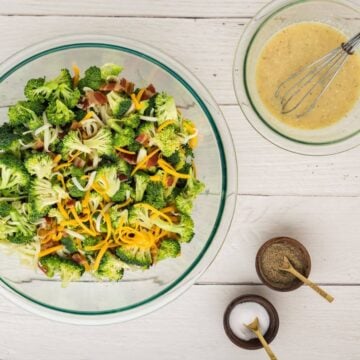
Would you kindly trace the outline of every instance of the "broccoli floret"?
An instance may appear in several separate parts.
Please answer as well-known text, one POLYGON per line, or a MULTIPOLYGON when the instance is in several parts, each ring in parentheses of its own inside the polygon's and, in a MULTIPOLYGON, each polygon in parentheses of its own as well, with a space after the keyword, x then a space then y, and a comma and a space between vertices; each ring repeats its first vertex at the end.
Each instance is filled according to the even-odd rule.
POLYGON ((11 219, 10 216, 5 217, 1 216, 0 219, 0 239, 2 240, 6 240, 10 237, 15 235, 13 234, 16 234, 17 230, 16 226, 15 226, 10 223, 11 219))
POLYGON ((134 142, 135 138, 135 133, 133 129, 129 127, 124 127, 121 131, 114 136, 114 146, 119 147, 125 147, 130 145, 134 142))
POLYGON ((118 281, 122 279, 124 272, 124 266, 123 262, 120 261, 119 258, 114 255, 109 251, 106 251, 100 262, 98 269, 95 273, 95 276, 103 280, 118 281))
POLYGON ((129 198, 131 197, 133 190, 131 186, 129 184, 125 183, 121 183, 119 190, 111 197, 111 200, 115 202, 120 202, 120 203, 125 201, 129 198))
POLYGON ((142 146, 141 144, 136 141, 134 141, 134 142, 128 145, 127 148, 130 151, 134 152, 138 152, 142 146))
POLYGON ((150 182, 150 178, 149 175, 142 171, 138 171, 135 175, 134 177, 135 179, 135 201, 137 202, 141 202, 143 198, 145 191, 149 182, 150 182))
MULTIPOLYGON (((68 92, 72 92, 72 79, 69 70, 65 69, 62 69, 57 77, 51 80, 44 83, 44 84, 37 87, 33 88, 29 91, 29 98, 35 100, 42 101, 59 98, 67 102, 68 92), (62 95, 64 92, 65 96, 62 95)), ((26 87, 25 90, 26 93, 26 87)))
POLYGON ((84 78, 80 79, 78 86, 81 91, 85 86, 94 90, 98 90, 102 84, 103 80, 101 76, 101 71, 99 67, 95 66, 92 66, 86 70, 84 78))
POLYGON ((11 126, 7 123, 6 123, 1 126, 0 127, 0 149, 1 151, 10 152, 18 156, 20 152, 20 144, 19 140, 21 139, 21 136, 15 133, 13 127, 11 126))
POLYGON ((173 97, 168 95, 164 92, 158 94, 155 99, 155 113, 158 120, 159 125, 168 120, 173 120, 177 122, 178 119, 178 115, 176 106, 175 101, 173 97))
POLYGON ((53 162, 52 159, 49 154, 40 152, 36 153, 34 153, 29 156, 24 162, 25 167, 30 174, 36 176, 40 178, 50 178, 52 173, 53 162))
MULTIPOLYGON (((85 196, 85 192, 79 189, 74 183, 71 177, 66 183, 66 187, 68 191, 70 196, 74 198, 82 198, 85 196)), ((86 186, 87 181, 83 179, 77 178, 77 179, 81 186, 86 186)))
POLYGON ((70 283, 68 282, 79 280, 85 270, 83 266, 69 259, 62 258, 57 255, 48 255, 43 257, 39 260, 40 265, 43 270, 48 277, 52 277, 56 274, 59 274, 62 282, 62 286, 65 287, 70 283))
POLYGON ((70 175, 74 177, 80 178, 85 175, 85 173, 83 169, 75 166, 70 166, 70 175))
POLYGON ((150 267, 152 263, 152 257, 150 248, 141 248, 136 246, 130 245, 122 245, 116 249, 116 255, 125 263, 131 265, 138 266, 145 269, 150 267))
POLYGON ((139 224, 143 227, 149 229, 153 226, 153 224, 152 220, 149 215, 149 211, 147 208, 140 206, 134 206, 130 208, 128 220, 130 225, 135 226, 139 224))
POLYGON ((141 115, 150 116, 155 116, 155 102, 157 95, 155 95, 150 98, 151 99, 144 100, 140 102, 140 107, 141 105, 139 112, 141 115))
POLYGON ((173 125, 169 125, 162 129, 161 131, 157 132, 154 138, 154 140, 155 144, 159 147, 164 156, 169 157, 181 148, 182 142, 180 137, 177 133, 177 128, 173 125))
POLYGON ((51 206, 68 197, 68 194, 58 185, 52 185, 50 181, 46 179, 35 178, 31 183, 30 188, 29 195, 29 199, 31 203, 34 213, 38 214, 39 217, 44 216, 49 212, 51 206))
POLYGON ((94 246, 98 244, 100 241, 100 239, 95 237, 87 236, 86 236, 84 240, 82 242, 82 246, 84 250, 84 252, 88 255, 94 255, 96 251, 97 250, 89 250, 88 247, 94 246))
POLYGON ((19 101, 14 105, 10 106, 8 110, 8 116, 10 124, 14 126, 21 125, 29 126, 28 125, 30 124, 35 129, 36 125, 41 124, 41 119, 39 119, 36 113, 30 108, 29 107, 29 102, 23 101, 19 101))
POLYGON ((51 102, 46 110, 46 114, 49 122, 50 123, 54 125, 64 126, 65 124, 69 123, 73 120, 75 116, 73 112, 61 101, 59 99, 55 99, 57 100, 51 102))
POLYGON ((18 195, 24 192, 30 180, 30 177, 25 168, 22 162, 13 155, 6 153, 2 153, 0 156, 0 192, 4 195, 10 196, 13 195, 18 195))
POLYGON ((137 133, 138 137, 140 135, 146 135, 149 140, 155 136, 155 128, 154 123, 150 122, 143 122, 139 127, 137 133))
POLYGON ((166 231, 167 231, 178 234, 180 237, 180 241, 183 242, 190 242, 194 235, 194 223, 191 217, 187 215, 183 214, 180 217, 180 223, 176 224, 170 224, 159 218, 157 218, 153 219, 154 224, 166 231))
POLYGON ((62 158, 66 160, 67 159, 69 154, 74 151, 80 151, 87 154, 91 152, 91 149, 87 146, 83 144, 79 136, 79 132, 77 131, 69 131, 67 135, 63 138, 62 142, 61 151, 62 158))
POLYGON ((174 152, 171 156, 166 158, 166 161, 169 163, 178 171, 184 168, 188 161, 188 158, 184 149, 182 148, 180 148, 180 149, 174 152))
POLYGON ((101 187, 105 189, 105 193, 111 198, 115 195, 120 188, 121 183, 118 177, 117 173, 117 169, 116 165, 107 165, 109 166, 104 166, 99 168, 96 175, 95 179, 95 183, 97 183, 101 185, 101 187))
POLYGON ((78 108, 77 108, 73 109, 73 111, 75 116, 75 120, 77 121, 80 121, 86 116, 87 112, 85 110, 78 108))
POLYGON ((0 203, 0 217, 5 217, 9 215, 12 208, 12 207, 8 202, 2 201, 0 203))
POLYGON ((181 252, 181 246, 179 242, 177 240, 173 239, 165 239, 161 242, 157 255, 157 259, 158 261, 163 260, 169 258, 174 258, 179 256, 181 252))
POLYGON ((34 90, 39 88, 43 86, 45 82, 45 78, 39 78, 35 79, 30 79, 27 83, 25 87, 24 92, 25 96, 31 101, 43 101, 43 98, 36 93, 34 93, 34 90))
POLYGON ((159 182, 149 182, 146 188, 145 193, 144 199, 143 201, 158 209, 162 208, 166 206, 166 202, 165 198, 164 189, 161 183, 159 182))
POLYGON ((182 195, 178 195, 175 199, 175 205, 178 211, 184 214, 189 215, 191 214, 193 207, 193 199, 182 195))
POLYGON ((72 89, 69 85, 65 84, 60 84, 56 90, 55 91, 53 97, 60 100, 61 101, 69 108, 74 108, 78 103, 81 96, 79 89, 72 89))
POLYGON ((118 227, 120 220, 125 224, 128 223, 128 210, 126 209, 124 210, 121 206, 117 205, 113 205, 109 210, 109 214, 111 221, 113 227, 116 228, 118 227))
POLYGON ((31 110, 34 111, 35 114, 39 116, 42 115, 46 108, 46 105, 40 101, 27 101, 25 102, 24 102, 26 107, 31 110))
POLYGON ((127 163, 124 159, 118 158, 118 159, 116 163, 117 168, 119 173, 123 174, 127 176, 130 176, 131 170, 132 169, 131 165, 127 163))
POLYGON ((64 245, 64 246, 69 253, 74 253, 78 250, 75 241, 70 237, 65 237, 61 239, 61 244, 64 245))
POLYGON ((199 180, 195 178, 192 168, 190 168, 189 173, 190 177, 187 181, 185 188, 185 195, 186 197, 195 199, 199 194, 203 192, 205 188, 205 184, 203 183, 199 180))
POLYGON ((7 240, 12 243, 17 244, 28 244, 32 242, 33 242, 35 234, 31 235, 24 235, 23 233, 19 232, 15 233, 15 234, 8 236, 7 240))
MULTIPOLYGON (((132 104, 132 103, 131 99, 121 95, 114 91, 111 91, 111 92, 107 94, 108 103, 109 103, 112 113, 114 117, 119 118, 123 116, 130 108, 132 104)), ((113 130, 117 131, 116 129, 113 130)))
POLYGON ((111 63, 107 63, 100 67, 101 73, 101 78, 106 81, 113 81, 117 79, 118 75, 122 72, 123 68, 124 67, 111 63))
POLYGON ((140 124, 140 117, 138 114, 132 113, 127 116, 120 118, 122 119, 115 118, 111 118, 106 121, 108 126, 109 126, 115 131, 119 133, 121 133, 122 132, 124 127, 129 127, 133 129, 136 129, 140 124))
POLYGON ((89 204, 92 210, 95 211, 99 206, 103 199, 103 197, 101 195, 94 191, 90 192, 89 204))
POLYGON ((102 127, 96 134, 96 135, 90 138, 83 141, 84 145, 93 151, 96 151, 100 156, 105 155, 109 155, 113 154, 112 134, 110 129, 108 128, 102 127))

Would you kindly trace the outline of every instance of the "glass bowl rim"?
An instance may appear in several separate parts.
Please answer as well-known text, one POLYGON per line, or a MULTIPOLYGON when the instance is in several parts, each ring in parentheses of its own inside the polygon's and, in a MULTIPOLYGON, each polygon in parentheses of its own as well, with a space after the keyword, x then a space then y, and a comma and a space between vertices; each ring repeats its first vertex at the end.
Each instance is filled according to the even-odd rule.
POLYGON ((335 140, 320 142, 311 142, 294 138, 274 128, 260 113, 254 103, 248 86, 247 75, 246 77, 250 50, 259 32, 266 24, 270 20, 285 9, 302 4, 317 2, 332 3, 346 6, 356 13, 360 13, 355 7, 353 3, 347 0, 273 0, 268 4, 261 8, 246 26, 236 47, 233 65, 233 85, 238 103, 245 117, 252 127, 263 137, 275 145, 288 151, 304 155, 329 155, 344 152, 352 149, 360 145, 360 140, 356 140, 360 134, 360 128, 347 136, 335 140), (251 38, 249 41, 245 38, 250 34, 251 38), (348 143, 345 141, 350 139, 355 141, 348 143), (247 102, 243 104, 245 95, 247 102), (252 115, 248 115, 248 111, 252 111, 252 115), (246 53, 245 54, 242 62, 242 53, 246 53), (257 24, 258 20, 261 23, 257 24))
MULTIPOLYGON (((179 62, 159 49, 140 41, 125 37, 121 37, 103 34, 82 34, 61 36, 49 38, 26 47, 8 57, 0 63, 0 84, 20 68, 46 55, 70 49, 83 48, 102 48, 126 52, 146 60, 158 66, 169 74, 186 88, 203 111, 211 127, 217 146, 221 167, 221 187, 220 202, 215 221, 209 237, 200 252, 192 262, 181 275, 160 291, 142 300, 130 305, 107 310, 91 311, 82 311, 67 309, 47 304, 28 295, 15 288, 0 276, 0 291, 8 298, 24 308, 49 318, 61 321, 80 323, 79 317, 96 317, 103 315, 114 315, 137 309, 161 299, 164 294, 170 295, 168 301, 164 301, 158 306, 154 305, 140 314, 130 315, 126 320, 138 317, 154 310, 166 304, 187 290, 196 280, 212 263, 224 242, 229 230, 235 211, 237 188, 237 165, 235 147, 228 126, 218 105, 207 89, 193 73, 179 62), (205 102, 189 82, 169 66, 165 64, 164 60, 170 62, 194 82, 212 103, 221 118, 224 128, 220 131, 212 114, 205 102), (217 237, 221 237, 216 250, 212 256, 202 268, 193 277, 186 279, 200 264, 211 245, 217 237), (226 219, 225 234, 218 234, 218 230, 224 222, 223 214, 225 210, 230 210, 230 216, 226 219), (78 317, 77 321, 62 320, 55 312, 78 317), (232 175, 236 177, 229 184, 228 170, 233 167, 232 175), (220 132, 225 134, 228 144, 224 145, 220 132), (123 46, 119 44, 131 42, 132 47, 123 46), (232 152, 225 152, 225 146, 230 146, 232 152), (229 196, 235 193, 235 200, 231 200, 229 196), (176 297, 170 296, 177 289, 176 297), (43 313, 41 307, 45 309, 49 314, 43 313), (55 42, 58 46, 52 46, 55 42), (16 65, 10 65, 13 61, 16 65)), ((104 323, 111 323, 115 321, 105 319, 104 323)), ((92 320, 84 323, 93 324, 92 320)))

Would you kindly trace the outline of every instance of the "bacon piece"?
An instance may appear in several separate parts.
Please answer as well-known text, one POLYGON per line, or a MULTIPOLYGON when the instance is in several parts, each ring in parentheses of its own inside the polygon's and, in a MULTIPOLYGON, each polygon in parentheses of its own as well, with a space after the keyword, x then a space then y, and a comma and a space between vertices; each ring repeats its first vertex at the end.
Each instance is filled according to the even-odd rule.
POLYGON ((120 78, 122 79, 115 81, 117 82, 109 82, 101 86, 100 89, 102 91, 109 91, 124 92, 128 94, 129 95, 133 93, 134 92, 135 84, 129 81, 124 78, 120 78))
POLYGON ((141 134, 137 136, 135 140, 139 143, 143 145, 144 145, 148 142, 149 138, 147 134, 141 134))
POLYGON ((132 165, 135 165, 136 163, 137 158, 137 154, 128 154, 120 152, 119 155, 120 157, 128 163, 132 165))
POLYGON ((98 91, 90 91, 86 92, 86 97, 88 101, 89 105, 89 106, 94 105, 103 105, 107 103, 107 98, 102 92, 98 91))
POLYGON ((86 260, 85 256, 79 253, 75 253, 71 255, 72 260, 73 260, 79 264, 83 264, 86 260))
POLYGON ((123 182, 123 181, 127 181, 128 180, 128 176, 124 174, 119 174, 118 177, 119 180, 123 182))
POLYGON ((166 184, 169 188, 170 187, 173 185, 174 181, 174 177, 172 176, 167 176, 166 180, 166 184))
POLYGON ((142 100, 140 101, 146 100, 150 98, 156 94, 156 90, 154 86, 151 84, 147 86, 147 87, 143 93, 140 100, 142 100))
POLYGON ((33 150, 34 149, 38 150, 43 149, 44 145, 43 141, 40 139, 39 138, 33 146, 33 150))
POLYGON ((148 159, 146 163, 146 167, 149 168, 156 165, 158 161, 159 157, 158 153, 157 153, 152 156, 152 157, 148 159))
POLYGON ((86 164, 86 162, 82 159, 79 157, 78 157, 74 159, 74 166, 78 168, 84 168, 86 164))
POLYGON ((81 126, 80 122, 74 121, 73 121, 70 127, 70 130, 76 130, 80 128, 81 126))

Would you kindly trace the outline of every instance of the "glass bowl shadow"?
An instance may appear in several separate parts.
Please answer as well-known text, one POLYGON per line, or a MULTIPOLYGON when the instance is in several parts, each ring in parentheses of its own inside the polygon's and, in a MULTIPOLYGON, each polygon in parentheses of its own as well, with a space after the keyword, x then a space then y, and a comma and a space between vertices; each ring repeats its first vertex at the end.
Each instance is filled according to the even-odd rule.
POLYGON ((5 120, 8 106, 19 100, 24 98, 23 89, 28 79, 45 76, 50 78, 58 73, 61 68, 70 68, 74 62, 83 70, 92 65, 99 65, 109 62, 117 63, 124 66, 123 76, 134 82, 140 87, 153 83, 158 91, 165 91, 174 96, 179 107, 185 116, 193 120, 200 132, 198 146, 195 152, 198 176, 206 185, 206 192, 198 197, 194 209, 193 216, 195 223, 195 238, 188 244, 183 244, 181 257, 161 262, 147 271, 127 272, 120 283, 98 282, 86 276, 80 281, 72 283, 66 288, 62 288, 58 279, 47 279, 41 272, 21 266, 16 256, 10 256, 4 252, 0 252, 0 293, 24 308, 43 316, 60 321, 82 324, 103 324, 128 320, 145 314, 158 308, 174 299, 192 285, 214 259, 222 244, 230 226, 235 206, 237 189, 237 167, 233 143, 225 121, 215 101, 201 83, 186 69, 170 57, 148 45, 128 39, 108 36, 90 35, 78 35, 47 40, 18 52, 0 65, 0 107, 1 119, 5 120))

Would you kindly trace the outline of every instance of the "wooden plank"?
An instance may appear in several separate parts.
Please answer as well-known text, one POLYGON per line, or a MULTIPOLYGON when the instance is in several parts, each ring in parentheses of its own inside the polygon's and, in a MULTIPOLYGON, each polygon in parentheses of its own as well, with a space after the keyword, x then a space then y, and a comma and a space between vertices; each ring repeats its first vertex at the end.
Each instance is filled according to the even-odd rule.
POLYGON ((189 19, 115 18, 92 18, 80 17, 75 19, 70 17, 10 17, 2 16, 0 20, 0 32, 7 35, 3 38, 0 62, 17 51, 31 44, 42 40, 67 34, 85 33, 94 34, 111 34, 115 36, 121 36, 140 40, 160 49, 170 55, 183 64, 199 78, 212 93, 218 103, 235 105, 236 101, 232 86, 232 63, 236 45, 243 28, 244 20, 236 19, 226 20, 222 19, 198 20, 189 19))
POLYGON ((46 360, 50 358, 64 358, 68 360, 102 359, 109 360, 114 358, 114 354, 135 360, 146 358, 150 360, 160 359, 175 360, 206 359, 210 360, 267 359, 262 350, 248 351, 235 347, 228 339, 223 331, 222 322, 223 313, 228 303, 237 296, 248 293, 255 293, 267 297, 278 309, 280 320, 280 326, 277 338, 272 342, 272 347, 279 359, 302 360, 300 359, 355 360, 360 359, 359 334, 360 312, 360 287, 328 287, 336 299, 331 305, 315 294, 309 294, 309 289, 303 288, 291 293, 277 293, 260 286, 194 286, 188 292, 172 303, 156 312, 145 317, 126 323, 108 326, 96 327, 73 326, 49 321, 28 313, 0 298, 0 306, 1 323, 0 330, 0 358, 12 360, 46 360), (19 346, 19 336, 21 336, 21 346, 19 346))
POLYGON ((322 197, 290 197, 272 196, 268 197, 252 196, 239 196, 231 229, 219 254, 212 265, 202 277, 199 282, 219 283, 223 282, 238 283, 259 283, 255 268, 255 257, 260 246, 268 239, 278 236, 288 236, 299 240, 307 247, 312 259, 312 268, 311 277, 316 281, 323 283, 355 283, 360 284, 360 245, 359 241, 360 225, 358 219, 360 215, 360 198, 322 197))
POLYGON ((33 0, 2 0, 0 3, 0 14, 14 15, 18 14, 29 15, 40 15, 103 16, 124 16, 175 17, 235 17, 248 17, 252 16, 263 6, 268 2, 265 0, 244 0, 240 1, 232 0, 215 1, 201 0, 194 1, 190 0, 172 0, 171 5, 163 0, 152 0, 150 4, 148 0, 123 0, 120 2, 116 0, 108 0, 104 2, 100 2, 95 0, 65 0, 61 1, 33 0))
POLYGON ((235 144, 238 166, 239 185, 238 190, 240 194, 290 195, 339 196, 360 196, 360 147, 341 154, 319 157, 298 155, 279 148, 268 141, 258 134, 245 119, 243 114, 238 106, 222 106, 221 108, 229 126, 235 144))

